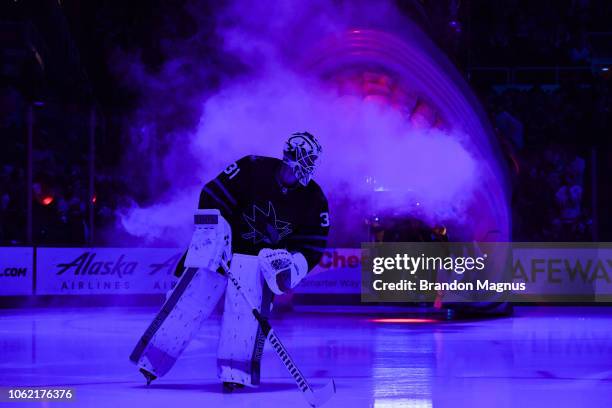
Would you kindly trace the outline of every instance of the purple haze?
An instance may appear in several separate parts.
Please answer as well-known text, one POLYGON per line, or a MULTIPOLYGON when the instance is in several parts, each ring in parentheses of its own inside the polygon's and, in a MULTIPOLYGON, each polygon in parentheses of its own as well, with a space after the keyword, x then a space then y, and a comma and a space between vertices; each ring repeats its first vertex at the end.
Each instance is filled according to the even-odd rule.
MULTIPOLYGON (((134 119, 131 157, 146 157, 145 163, 151 163, 151 192, 156 191, 156 203, 143 206, 135 204, 121 211, 121 225, 129 234, 143 239, 142 244, 160 243, 184 245, 190 237, 190 221, 201 187, 230 163, 247 154, 280 157, 284 139, 292 132, 306 130, 320 137, 324 150, 322 164, 315 177, 328 195, 332 217, 344 224, 340 229, 345 232, 354 228, 359 236, 364 217, 385 209, 407 214, 417 211, 419 216, 431 222, 450 220, 464 222, 475 192, 488 175, 469 137, 460 130, 443 130, 413 125, 395 108, 354 95, 341 95, 332 87, 309 74, 297 64, 311 46, 324 38, 339 36, 348 30, 355 21, 370 26, 390 27, 384 22, 397 21, 397 14, 389 3, 374 13, 370 5, 348 5, 324 1, 307 2, 307 9, 299 2, 277 1, 260 10, 253 9, 252 3, 237 1, 219 13, 216 32, 223 41, 225 51, 243 63, 246 68, 242 73, 224 79, 214 92, 205 84, 194 80, 188 97, 194 114, 200 117, 197 128, 172 130, 172 138, 177 142, 169 144, 167 149, 159 149, 154 138, 165 124, 160 122, 164 116, 163 107, 146 101, 134 119), (385 191, 384 200, 373 200, 374 190, 385 191), (168 186, 159 192, 158 185, 168 186), (353 203, 366 203, 357 208, 353 203)), ((197 73, 197 60, 193 56, 181 54, 179 50, 158 77, 145 75, 136 64, 130 64, 129 75, 137 74, 138 85, 157 96, 153 100, 180 98, 175 89, 191 80, 200 79, 209 75, 209 66, 197 73), (187 63, 191 65, 196 72, 174 69, 187 63)), ((414 84, 414 89, 423 90, 423 84, 414 84)))

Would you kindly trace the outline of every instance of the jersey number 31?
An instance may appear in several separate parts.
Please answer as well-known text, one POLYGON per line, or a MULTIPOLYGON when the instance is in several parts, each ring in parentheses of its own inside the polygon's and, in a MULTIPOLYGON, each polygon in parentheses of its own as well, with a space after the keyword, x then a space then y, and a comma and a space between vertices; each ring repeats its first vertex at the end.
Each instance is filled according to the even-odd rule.
POLYGON ((237 164, 236 161, 228 166, 227 167, 223 172, 229 176, 229 179, 232 179, 239 173, 240 169, 237 164))

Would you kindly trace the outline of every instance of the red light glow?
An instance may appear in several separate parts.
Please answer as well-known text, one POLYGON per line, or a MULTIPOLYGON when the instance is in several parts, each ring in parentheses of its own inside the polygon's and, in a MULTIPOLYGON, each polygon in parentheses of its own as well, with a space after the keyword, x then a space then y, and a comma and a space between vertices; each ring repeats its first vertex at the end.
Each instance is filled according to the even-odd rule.
POLYGON ((54 198, 50 196, 45 196, 41 201, 43 205, 47 206, 51 204, 54 200, 54 198))
POLYGON ((428 318, 378 318, 376 319, 370 319, 369 322, 380 323, 435 323, 439 320, 428 318))

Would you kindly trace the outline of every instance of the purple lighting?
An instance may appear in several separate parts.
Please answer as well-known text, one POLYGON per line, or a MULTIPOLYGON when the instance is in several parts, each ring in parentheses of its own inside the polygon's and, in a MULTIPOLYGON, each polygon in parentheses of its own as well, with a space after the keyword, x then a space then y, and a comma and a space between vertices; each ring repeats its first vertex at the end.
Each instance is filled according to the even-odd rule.
MULTIPOLYGON (((509 238, 509 225, 504 170, 496 141, 488 123, 465 82, 437 48, 418 29, 408 27, 394 34, 379 30, 354 30, 319 42, 311 51, 309 67, 321 77, 340 83, 341 92, 348 93, 345 78, 354 78, 365 71, 370 79, 377 74, 384 75, 389 91, 376 89, 378 100, 384 99, 387 105, 395 107, 410 126, 402 136, 413 141, 398 141, 398 137, 391 132, 386 133, 376 132, 376 141, 381 144, 381 139, 388 138, 396 145, 386 147, 412 153, 406 156, 406 160, 417 160, 412 163, 400 162, 404 171, 393 178, 395 193, 399 191, 398 184, 402 185, 425 204, 418 212, 434 219, 461 223, 462 238, 489 241, 503 241, 509 238), (455 152, 448 151, 456 143, 459 149, 455 152), (457 178, 466 176, 464 185, 457 178), (470 179, 469 173, 479 180, 470 179), (421 136, 423 143, 417 143, 421 136), (444 210, 454 208, 451 212, 444 210)), ((383 167, 398 168, 398 161, 388 159, 382 167, 369 169, 376 180, 390 178, 383 167)), ((401 202, 391 199, 396 208, 401 208, 401 202)))
MULTIPOLYGON (((283 139, 292 132, 308 130, 320 138, 324 147, 322 164, 315 177, 329 194, 330 210, 335 218, 332 246, 350 236, 357 243, 368 239, 362 220, 371 214, 385 212, 417 216, 428 222, 452 225, 452 239, 508 240, 509 225, 504 172, 491 129, 462 78, 432 43, 407 21, 391 24, 398 14, 379 9, 380 23, 370 21, 362 27, 360 22, 373 14, 355 5, 353 10, 316 16, 302 14, 300 10, 276 8, 260 20, 244 14, 244 8, 231 8, 227 12, 235 24, 220 30, 227 51, 249 66, 246 74, 228 80, 214 93, 202 93, 201 105, 192 107, 199 113, 200 124, 194 132, 184 136, 188 145, 178 145, 162 153, 154 170, 164 179, 177 179, 157 203, 144 209, 135 205, 123 211, 122 224, 128 232, 149 242, 183 243, 189 233, 189 215, 193 211, 201 185, 239 157, 254 154, 279 157, 283 139), (328 15, 343 16, 330 23, 328 15), (292 27, 306 27, 298 33, 292 27), (266 24, 274 17, 275 25, 266 24)), ((147 132, 138 132, 139 146, 147 144, 147 132)), ((142 123, 134 129, 155 129, 159 124, 142 123)), ((156 92, 165 82, 155 78, 156 92)), ((154 119, 155 115, 150 112, 145 117, 154 119)))

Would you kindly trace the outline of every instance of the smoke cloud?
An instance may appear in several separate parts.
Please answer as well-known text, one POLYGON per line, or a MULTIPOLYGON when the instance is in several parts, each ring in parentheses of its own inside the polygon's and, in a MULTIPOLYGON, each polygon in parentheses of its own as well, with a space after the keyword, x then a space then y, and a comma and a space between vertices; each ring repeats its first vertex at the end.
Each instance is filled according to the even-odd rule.
POLYGON ((191 221, 201 187, 229 164, 248 154, 281 157, 284 140, 294 131, 309 131, 319 138, 323 147, 322 162, 314 177, 329 197, 332 220, 342 224, 343 234, 353 229, 362 240, 363 217, 386 211, 417 215, 431 222, 450 219, 462 220, 479 178, 480 168, 469 146, 467 136, 456 132, 412 125, 401 112, 385 104, 366 100, 356 95, 342 95, 334 88, 300 70, 296 63, 304 51, 318 39, 348 30, 352 21, 370 25, 383 21, 396 21, 399 13, 387 2, 373 13, 367 2, 359 6, 327 1, 305 2, 275 1, 263 12, 254 11, 252 3, 236 1, 217 14, 217 36, 222 39, 223 51, 242 64, 241 72, 225 79, 214 89, 195 81, 210 74, 173 69, 184 65, 199 66, 192 55, 176 54, 157 78, 139 74, 139 84, 158 95, 167 95, 168 104, 176 97, 176 82, 194 81, 189 97, 191 114, 200 117, 195 128, 169 131, 172 136, 162 150, 152 139, 161 125, 159 118, 168 116, 159 113, 160 107, 145 102, 135 117, 132 132, 132 156, 149 156, 145 163, 154 163, 149 170, 156 187, 149 185, 150 191, 156 191, 155 199, 144 205, 133 204, 120 211, 121 227, 130 234, 142 239, 143 245, 155 243, 183 245, 190 239, 191 221))

